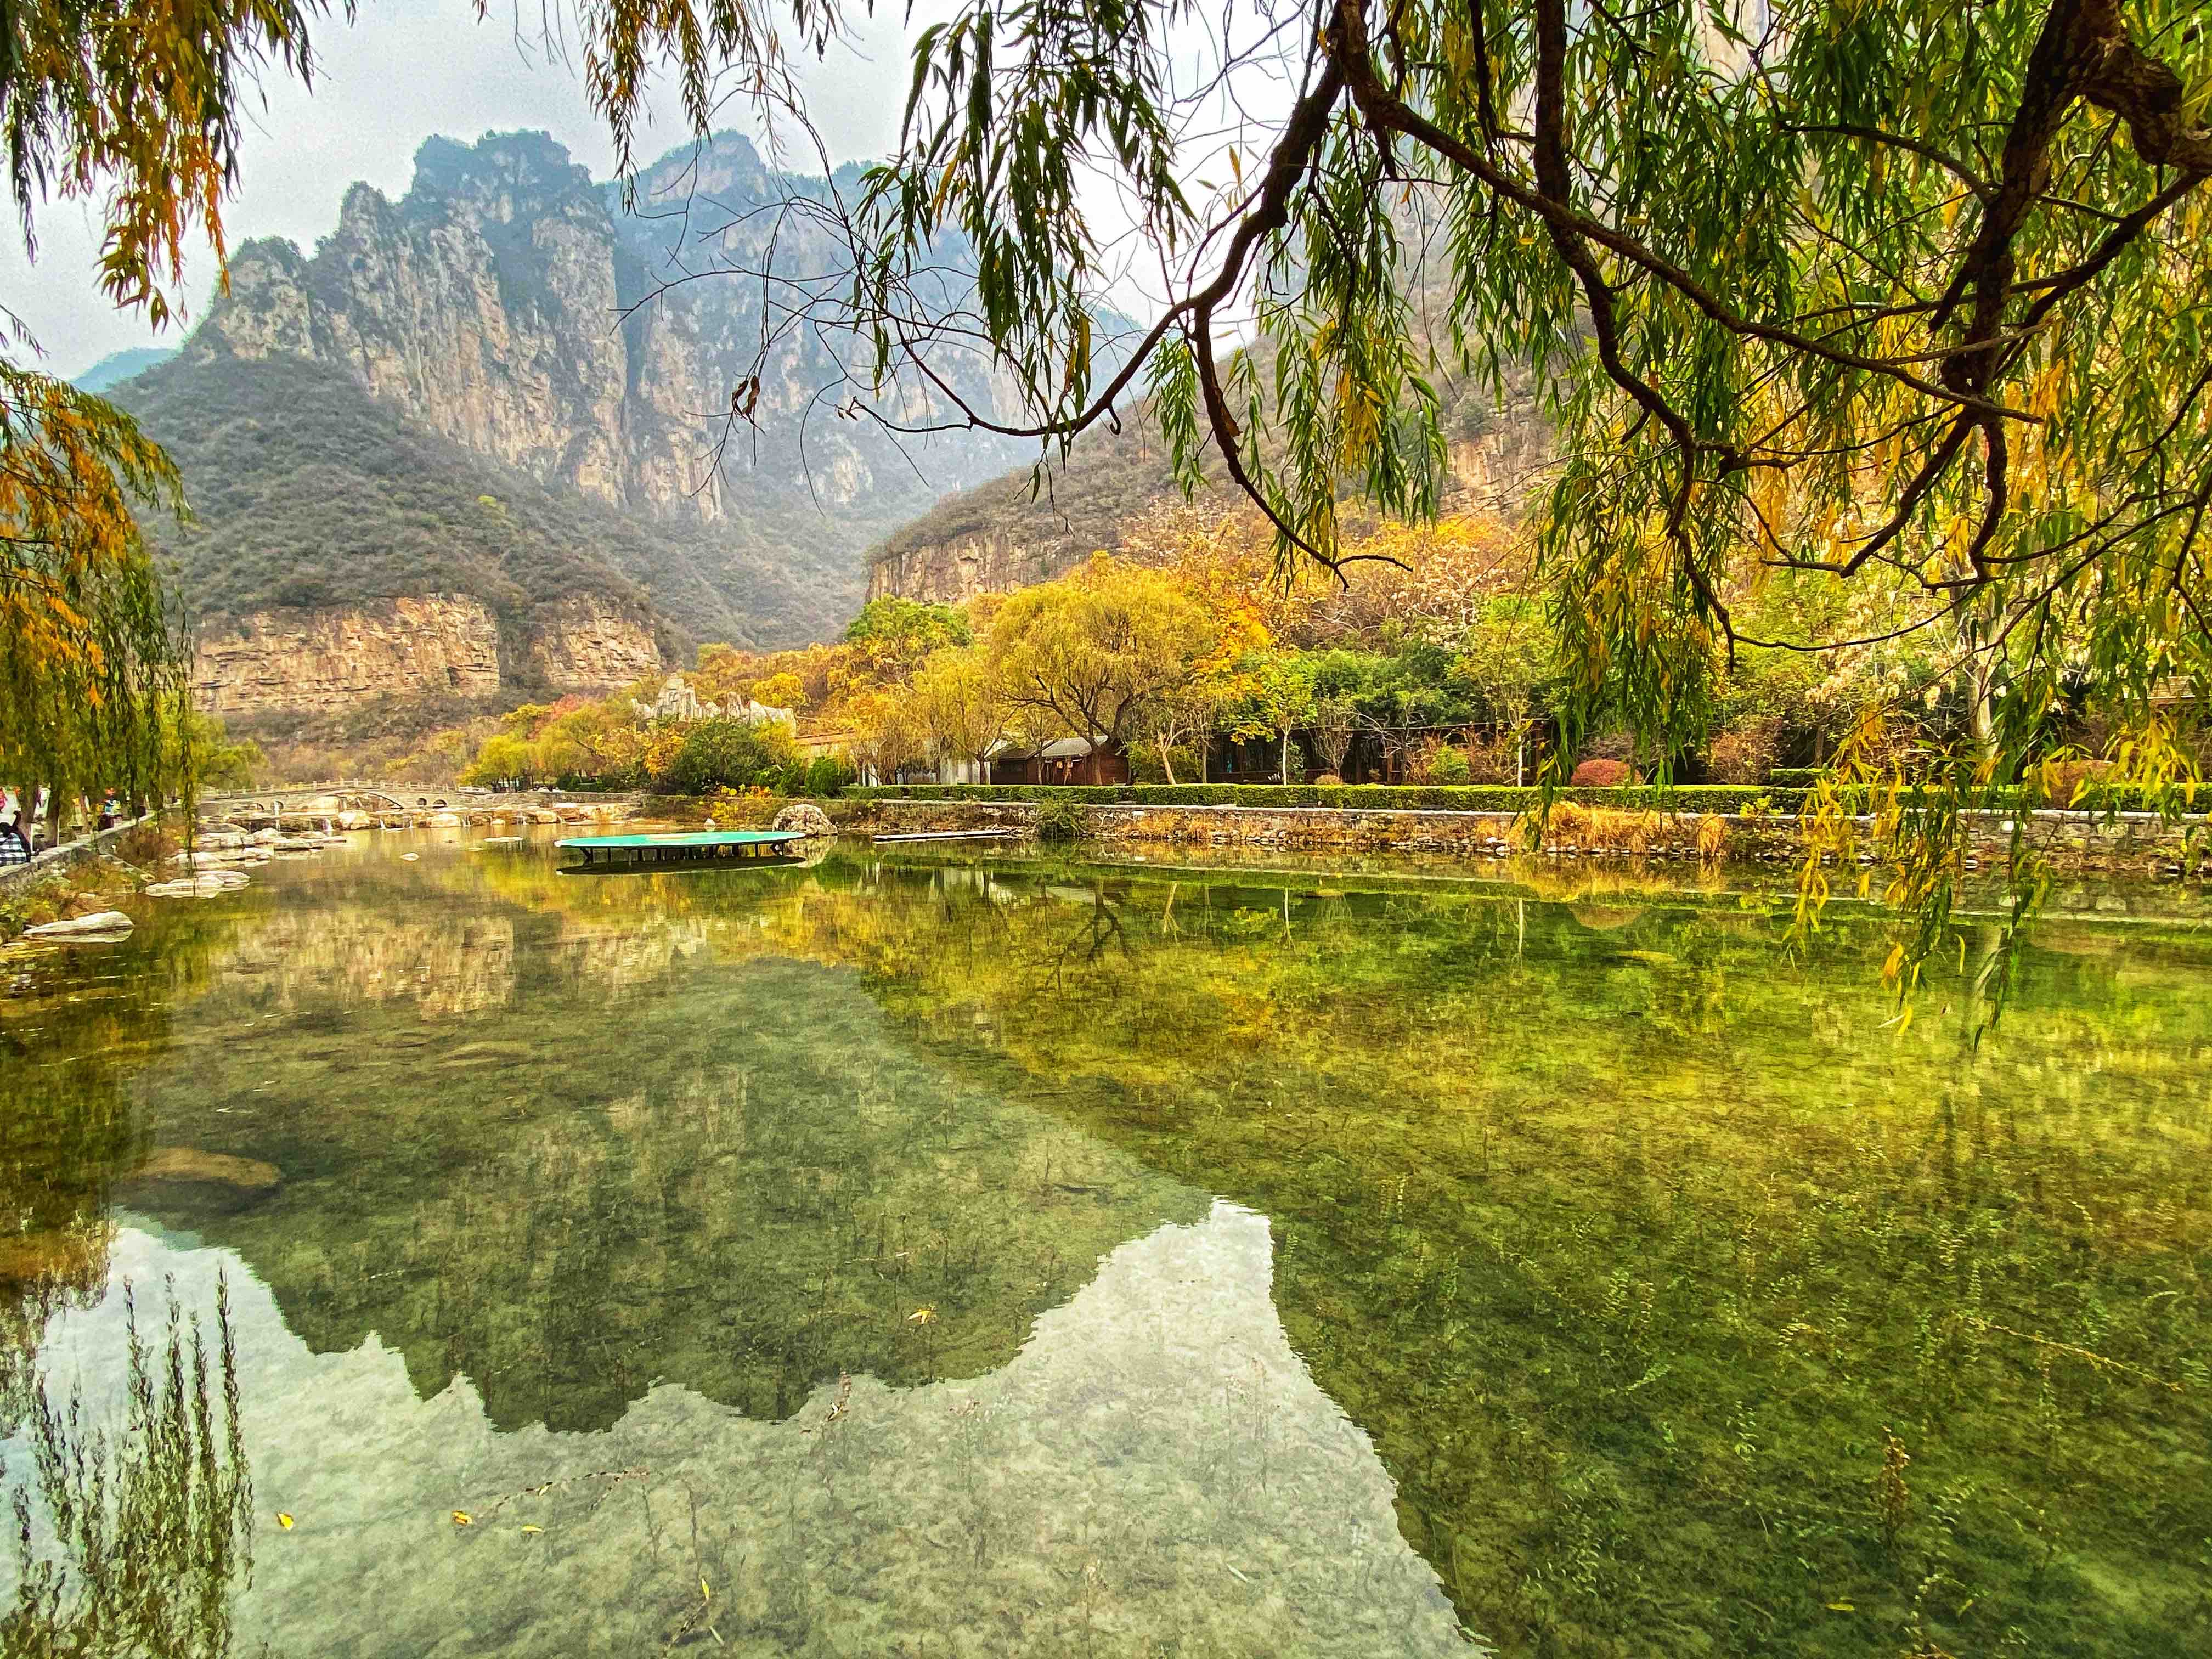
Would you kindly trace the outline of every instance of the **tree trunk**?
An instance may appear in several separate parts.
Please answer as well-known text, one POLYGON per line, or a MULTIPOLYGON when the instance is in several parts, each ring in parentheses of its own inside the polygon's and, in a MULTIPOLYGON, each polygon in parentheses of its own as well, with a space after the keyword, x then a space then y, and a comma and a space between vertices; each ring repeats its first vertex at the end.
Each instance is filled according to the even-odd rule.
POLYGON ((1291 781, 1289 772, 1289 750, 1290 735, 1286 727, 1281 733, 1281 755, 1279 769, 1280 781, 1286 786, 1291 781))
POLYGON ((1168 737, 1165 733, 1160 733, 1157 738, 1167 784, 1171 787, 1176 783, 1173 775, 1170 747, 1168 737))
POLYGON ((1989 654, 1975 655, 1969 666, 1970 730, 1978 756, 1986 761, 1993 747, 1993 674, 1989 654))

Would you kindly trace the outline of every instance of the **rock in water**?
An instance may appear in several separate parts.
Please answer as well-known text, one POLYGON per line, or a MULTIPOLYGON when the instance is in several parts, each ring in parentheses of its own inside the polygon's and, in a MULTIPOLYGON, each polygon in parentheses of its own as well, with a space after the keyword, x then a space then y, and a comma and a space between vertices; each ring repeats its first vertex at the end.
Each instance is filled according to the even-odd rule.
POLYGON ((268 1192, 281 1184, 282 1176, 276 1166, 264 1161, 183 1147, 164 1147, 153 1150, 143 1164, 124 1179, 137 1183, 176 1182, 228 1187, 242 1193, 268 1192))
POLYGON ((49 923, 26 929, 25 937, 60 939, 112 936, 128 933, 134 927, 131 917, 118 911, 106 910, 79 917, 49 923))
POLYGON ((810 802, 796 802, 786 806, 777 813, 771 828, 778 831, 795 830, 809 839, 833 837, 836 832, 834 825, 821 808, 810 802))

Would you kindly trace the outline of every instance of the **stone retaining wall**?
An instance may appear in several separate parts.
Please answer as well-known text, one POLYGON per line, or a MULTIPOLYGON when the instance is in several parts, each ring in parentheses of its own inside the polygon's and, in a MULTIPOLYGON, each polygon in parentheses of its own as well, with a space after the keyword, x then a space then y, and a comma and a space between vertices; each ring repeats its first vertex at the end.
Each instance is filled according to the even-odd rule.
POLYGON ((154 822, 156 815, 123 823, 80 840, 40 853, 27 865, 0 866, 0 892, 18 885, 27 884, 68 869, 84 860, 112 848, 126 835, 141 825, 154 822))
MULTIPOLYGON (((1519 850, 1511 812, 1399 809, 1276 808, 1218 805, 1095 805, 1085 808, 1091 838, 1106 846, 1235 847, 1342 853, 1407 852, 1502 859, 1519 850)), ((2182 873, 2185 863, 2203 874, 2204 847, 2191 855, 2185 841, 2189 824, 2203 830, 2203 817, 2174 827, 2149 814, 2123 814, 2109 822, 2092 813, 2045 811, 2031 815, 2027 837, 2057 870, 2172 876, 2182 873)), ((904 799, 841 803, 840 825, 854 830, 885 833, 991 828, 1034 833, 1038 809, 1031 803, 904 799)), ((1798 846, 1796 820, 1790 817, 1723 816, 1727 860, 1779 862, 1796 858, 1798 846)), ((1978 861, 1996 862, 2005 856, 2014 823, 2010 817, 1988 813, 1969 822, 1969 836, 1978 861)), ((1686 815, 1639 855, 1689 861, 1698 858, 1699 816, 1686 815)), ((1560 840, 1543 850, 1559 857, 1636 856, 1632 849, 1560 840)))

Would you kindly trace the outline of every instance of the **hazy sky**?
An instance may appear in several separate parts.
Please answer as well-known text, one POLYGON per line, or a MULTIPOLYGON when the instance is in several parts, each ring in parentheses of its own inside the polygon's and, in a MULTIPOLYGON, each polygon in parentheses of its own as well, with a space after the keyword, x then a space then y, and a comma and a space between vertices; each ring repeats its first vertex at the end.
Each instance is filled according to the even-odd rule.
MULTIPOLYGON (((408 188, 416 149, 434 132, 472 141, 487 131, 546 130, 599 178, 611 172, 611 145, 572 65, 546 61, 534 38, 518 49, 512 15, 494 0, 491 17, 479 24, 470 0, 364 0, 356 26, 325 20, 313 33, 322 65, 312 94, 272 77, 250 122, 240 190, 225 213, 231 245, 263 234, 290 238, 306 250, 333 228, 346 186, 364 179, 396 198, 408 188)), ((68 376, 125 346, 179 343, 185 331, 173 326, 158 339, 138 320, 108 308, 95 286, 100 224, 96 203, 51 204, 39 216, 40 258, 30 264, 13 227, 0 232, 0 295, 30 325, 48 354, 44 367, 68 376)), ((906 82, 901 7, 858 28, 858 49, 799 65, 813 118, 838 161, 878 155, 892 143, 906 82)), ((652 128, 638 142, 640 159, 650 159, 691 136, 672 92, 663 89, 652 128)), ((203 312, 214 280, 214 260, 204 253, 191 264, 187 328, 203 312)), ((753 123, 734 108, 724 125, 753 131, 753 123)), ((526 9, 534 31, 538 9, 526 9)))

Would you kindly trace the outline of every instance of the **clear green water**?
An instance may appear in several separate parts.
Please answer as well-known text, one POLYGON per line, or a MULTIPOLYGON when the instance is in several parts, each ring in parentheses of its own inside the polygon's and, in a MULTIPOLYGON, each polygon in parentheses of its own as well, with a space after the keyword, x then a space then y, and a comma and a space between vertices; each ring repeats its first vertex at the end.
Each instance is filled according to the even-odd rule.
MULTIPOLYGON (((1909 1027, 1881 993, 1879 930, 1846 916, 1808 954, 1784 951, 1764 900, 1603 874, 1484 883, 834 857, 813 868, 563 878, 551 853, 391 838, 266 870, 240 896, 160 908, 131 940, 0 969, 0 1479, 19 1498, 0 1564, 0 1652, 991 1654, 2198 1655, 2212 1644, 2212 941, 2188 921, 2050 924, 2027 949, 2012 1012, 1977 1047, 1959 981, 1940 979, 1909 1027)), ((1987 939, 1969 923, 1952 971, 1971 977, 1987 939)))

